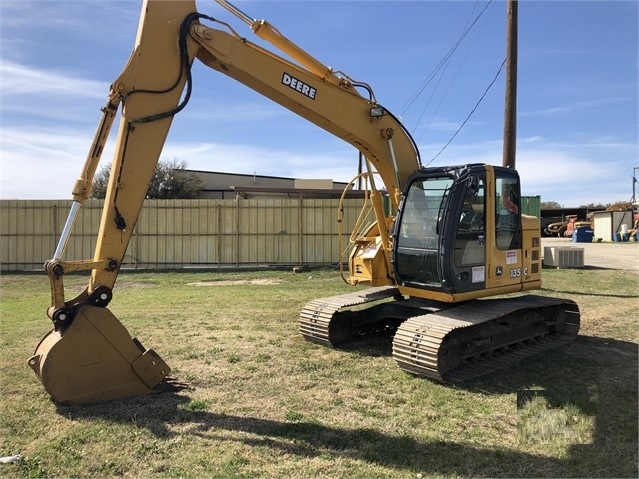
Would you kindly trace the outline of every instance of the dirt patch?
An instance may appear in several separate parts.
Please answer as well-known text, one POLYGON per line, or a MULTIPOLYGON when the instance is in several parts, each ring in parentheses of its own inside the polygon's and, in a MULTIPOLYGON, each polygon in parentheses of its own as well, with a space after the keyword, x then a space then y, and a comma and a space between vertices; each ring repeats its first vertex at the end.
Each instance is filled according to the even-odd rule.
POLYGON ((247 280, 230 280, 208 281, 200 281, 196 282, 188 283, 189 286, 217 286, 240 285, 273 285, 282 283, 282 279, 251 279, 247 280))
POLYGON ((123 282, 119 282, 117 283, 117 287, 122 288, 151 288, 159 286, 155 283, 149 282, 123 281, 123 282))

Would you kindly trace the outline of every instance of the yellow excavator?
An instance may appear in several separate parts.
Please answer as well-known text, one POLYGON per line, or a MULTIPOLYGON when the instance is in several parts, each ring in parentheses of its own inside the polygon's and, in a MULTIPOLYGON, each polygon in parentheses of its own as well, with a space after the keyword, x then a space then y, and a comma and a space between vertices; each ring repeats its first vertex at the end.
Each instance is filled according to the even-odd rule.
POLYGON ((353 293, 309 302, 300 313, 299 330, 305 339, 330 346, 383 330, 394 330, 393 354, 400 368, 412 374, 444 381, 459 381, 489 372, 515 360, 573 340, 579 329, 579 309, 573 301, 526 294, 497 299, 481 298, 541 288, 541 250, 538 219, 521 214, 519 177, 515 170, 482 164, 423 168, 415 142, 396 116, 378 103, 371 87, 321 63, 285 37, 265 20, 254 20, 225 0, 216 1, 249 25, 255 34, 275 47, 282 56, 246 40, 228 24, 197 12, 194 0, 144 0, 135 47, 123 71, 112 84, 93 143, 72 193, 74 200, 54 255, 44 266, 50 279, 52 298, 47 313, 54 327, 41 341, 28 362, 54 401, 65 403, 88 403, 148 394, 168 388, 170 369, 160 356, 134 339, 107 307, 152 176, 174 116, 186 106, 192 89, 191 66, 195 59, 250 88, 356 147, 367 169, 363 174, 367 195, 360 220, 349 237, 347 283, 369 286, 353 293), (114 156, 93 260, 64 260, 64 251, 81 204, 90 196, 93 178, 117 111, 121 111, 114 156), (72 299, 65 298, 64 276, 77 271, 91 272, 86 290, 72 299))

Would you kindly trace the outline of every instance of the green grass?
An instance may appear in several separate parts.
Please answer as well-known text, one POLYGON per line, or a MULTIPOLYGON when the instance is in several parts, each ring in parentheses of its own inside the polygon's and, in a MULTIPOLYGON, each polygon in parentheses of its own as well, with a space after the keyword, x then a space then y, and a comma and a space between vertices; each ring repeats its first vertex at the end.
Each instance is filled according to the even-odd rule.
MULTIPOLYGON (((5 275, 1 277, 0 378, 0 456, 22 454, 20 462, 0 465, 0 477, 379 477, 392 478, 447 477, 637 477, 637 280, 628 272, 606 270, 544 270, 544 294, 577 300, 582 313, 582 327, 576 343, 453 388, 400 372, 390 354, 390 338, 374 338, 339 349, 324 348, 304 341, 297 331, 297 313, 309 299, 351 291, 333 270, 314 270, 299 274, 283 271, 228 273, 209 272, 187 273, 121 273, 110 308, 131 333, 166 359, 177 379, 189 384, 189 390, 88 406, 64 406, 53 403, 25 362, 51 324, 44 313, 50 301, 48 278, 40 275, 5 275), (520 392, 537 391, 531 401, 517 407, 520 392)), ((65 280, 69 290, 80 291, 86 280, 72 275, 65 280)))

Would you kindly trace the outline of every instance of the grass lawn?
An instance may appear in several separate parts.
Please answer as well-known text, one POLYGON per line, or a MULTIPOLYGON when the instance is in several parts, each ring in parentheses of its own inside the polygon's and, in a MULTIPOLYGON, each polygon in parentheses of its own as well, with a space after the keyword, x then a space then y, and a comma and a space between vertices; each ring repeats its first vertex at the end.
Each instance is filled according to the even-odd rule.
MULTIPOLYGON (((462 385, 447 386, 400 372, 391 356, 391 338, 372 338, 334 350, 305 342, 297 332, 297 314, 307 300, 352 291, 332 269, 295 274, 287 271, 212 273, 121 272, 110 309, 140 342, 158 352, 173 369, 172 375, 190 387, 179 392, 86 406, 63 406, 53 403, 25 361, 51 325, 45 313, 50 300, 48 279, 42 275, 5 275, 1 276, 0 379, 0 456, 23 455, 16 463, 0 464, 0 477, 373 477, 396 478, 449 477, 637 477, 638 367, 637 278, 633 273, 603 269, 545 270, 543 294, 574 299, 582 311, 582 329, 575 343, 462 385)), ((80 291, 86 280, 71 275, 66 281, 69 290, 80 291)))

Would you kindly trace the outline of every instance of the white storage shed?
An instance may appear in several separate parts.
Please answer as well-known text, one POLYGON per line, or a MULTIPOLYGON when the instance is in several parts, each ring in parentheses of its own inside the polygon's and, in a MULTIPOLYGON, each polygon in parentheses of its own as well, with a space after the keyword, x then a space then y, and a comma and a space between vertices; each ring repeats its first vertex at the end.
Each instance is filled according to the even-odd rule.
POLYGON ((594 240, 597 241, 600 237, 602 241, 614 241, 614 233, 621 233, 624 228, 628 230, 632 228, 633 213, 630 209, 626 211, 602 211, 593 213, 594 233, 594 240))

